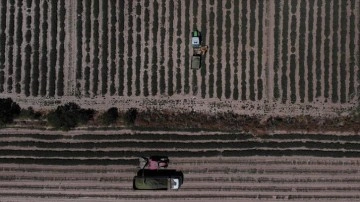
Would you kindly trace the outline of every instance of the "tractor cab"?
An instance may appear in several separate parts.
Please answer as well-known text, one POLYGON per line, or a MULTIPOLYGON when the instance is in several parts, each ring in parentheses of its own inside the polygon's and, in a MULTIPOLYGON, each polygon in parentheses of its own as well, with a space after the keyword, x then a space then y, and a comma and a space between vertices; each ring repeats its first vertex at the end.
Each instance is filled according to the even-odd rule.
POLYGON ((149 158, 147 157, 140 157, 139 160, 139 168, 143 169, 147 169, 154 170, 167 168, 169 163, 169 158, 166 156, 150 156, 149 158))
POLYGON ((197 31, 199 30, 194 30, 192 33, 192 44, 193 48, 199 48, 201 45, 201 32, 197 31))

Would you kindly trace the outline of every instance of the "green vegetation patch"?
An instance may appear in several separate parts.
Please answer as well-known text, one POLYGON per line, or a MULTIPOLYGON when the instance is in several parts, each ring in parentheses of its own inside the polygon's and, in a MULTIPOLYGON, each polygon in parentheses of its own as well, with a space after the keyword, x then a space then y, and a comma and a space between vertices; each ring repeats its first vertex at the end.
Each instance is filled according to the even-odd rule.
POLYGON ((93 118, 95 111, 91 109, 84 109, 80 108, 77 104, 73 103, 68 103, 64 105, 62 105, 57 107, 57 109, 49 113, 47 117, 48 123, 56 129, 67 130, 68 130, 75 127, 79 124, 86 124, 89 120, 93 118))
POLYGON ((13 102, 11 98, 3 99, 5 98, 0 98, 0 127, 6 125, 4 124, 12 123, 12 122, 14 118, 15 117, 20 114, 21 107, 20 109, 20 107, 17 103, 13 102))

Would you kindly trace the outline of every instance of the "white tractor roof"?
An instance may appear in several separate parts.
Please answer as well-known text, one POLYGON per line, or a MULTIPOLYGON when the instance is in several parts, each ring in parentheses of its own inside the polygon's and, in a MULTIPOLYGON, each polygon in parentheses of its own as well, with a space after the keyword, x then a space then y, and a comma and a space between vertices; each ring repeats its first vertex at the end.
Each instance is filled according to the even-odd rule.
POLYGON ((199 46, 200 45, 200 41, 199 37, 192 37, 192 45, 195 46, 199 46))

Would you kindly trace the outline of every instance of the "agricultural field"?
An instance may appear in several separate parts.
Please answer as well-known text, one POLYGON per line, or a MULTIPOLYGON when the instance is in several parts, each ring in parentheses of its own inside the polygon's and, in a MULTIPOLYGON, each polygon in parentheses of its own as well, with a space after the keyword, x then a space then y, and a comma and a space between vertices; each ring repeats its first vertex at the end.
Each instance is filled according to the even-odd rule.
POLYGON ((85 107, 89 106, 99 109, 105 109, 110 106, 164 109, 194 110, 207 112, 232 110, 237 113, 260 114, 312 114, 326 116, 354 108, 359 98, 360 23, 359 18, 360 1, 355 0, 278 0, 236 0, 232 1, 214 0, 138 0, 134 1, 66 0, 53 1, 41 0, 2 0, 0 4, 0 92, 2 97, 11 97, 22 106, 31 106, 35 108, 52 108, 58 104, 73 101, 85 107), (191 31, 196 28, 202 32, 203 44, 209 46, 209 50, 203 59, 202 68, 197 71, 190 68, 192 49, 190 40, 191 31))
POLYGON ((0 131, 0 196, 3 201, 139 201, 146 199, 153 201, 162 201, 191 199, 201 201, 247 201, 257 199, 273 200, 278 199, 293 201, 306 200, 327 201, 331 200, 354 201, 360 199, 360 179, 359 175, 360 137, 354 134, 335 134, 287 133, 279 132, 260 137, 245 133, 193 132, 173 132, 155 131, 151 132, 131 131, 77 131, 67 132, 31 130, 15 130, 7 129, 0 131), (132 178, 137 171, 138 157, 158 154, 170 156, 169 168, 179 169, 184 172, 184 183, 179 191, 132 191, 132 178))

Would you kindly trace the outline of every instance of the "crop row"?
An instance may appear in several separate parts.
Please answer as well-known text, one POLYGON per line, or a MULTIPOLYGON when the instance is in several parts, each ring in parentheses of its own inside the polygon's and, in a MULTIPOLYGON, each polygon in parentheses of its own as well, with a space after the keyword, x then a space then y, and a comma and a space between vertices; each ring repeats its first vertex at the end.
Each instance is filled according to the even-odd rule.
POLYGON ((109 6, 108 1, 103 1, 102 4, 102 61, 101 76, 102 84, 101 91, 102 95, 105 95, 107 93, 108 89, 108 82, 107 84, 108 78, 108 69, 109 71, 108 64, 108 54, 109 56, 108 49, 109 44, 108 41, 108 32, 109 34, 108 25, 108 10, 109 6))
MULTIPOLYGON (((157 86, 158 86, 157 77, 157 70, 158 72, 157 61, 158 56, 157 53, 157 48, 156 46, 158 38, 157 36, 158 30, 158 23, 154 23, 152 28, 153 38, 152 57, 151 65, 152 63, 151 72, 151 89, 152 95, 156 95, 158 91, 157 86)), ((158 22, 159 21, 158 12, 154 12, 153 14, 153 18, 154 22, 158 22)), ((159 4, 155 1, 154 0, 153 5, 154 11, 158 11, 159 7, 159 4)))
MULTIPOLYGON (((204 98, 205 98, 207 93, 206 90, 207 83, 206 82, 207 67, 206 63, 203 63, 201 67, 201 97, 204 98)), ((206 7, 207 3, 206 0, 202 0, 201 5, 201 22, 207 22, 208 20, 206 7)), ((201 27, 202 33, 205 37, 208 34, 206 26, 207 26, 207 23, 201 23, 201 27)), ((206 38, 203 38, 204 41, 206 41, 206 38)))
POLYGON ((181 63, 180 57, 181 59, 181 45, 182 41, 180 37, 182 33, 181 26, 182 21, 181 17, 183 13, 182 14, 181 7, 181 0, 178 0, 177 3, 178 3, 177 16, 177 28, 176 32, 177 40, 176 38, 177 54, 177 58, 176 62, 177 66, 176 71, 176 93, 179 94, 180 94, 182 89, 181 71, 180 67, 181 63))
MULTIPOLYGON (((48 52, 48 48, 47 43, 42 43, 41 54, 41 73, 40 90, 40 94, 41 96, 45 96, 47 93, 46 89, 47 85, 48 62, 48 55, 47 57, 48 52)), ((47 1, 44 1, 42 5, 43 10, 42 13, 42 20, 43 18, 42 27, 42 33, 41 33, 43 42, 44 41, 47 41, 48 21, 48 8, 49 6, 47 1)))
POLYGON ((0 142, 0 146, 7 147, 9 146, 14 147, 27 148, 25 147, 47 148, 49 151, 56 148, 61 149, 65 148, 69 149, 71 148, 82 149, 117 148, 159 148, 170 149, 174 148, 183 149, 185 148, 190 149, 203 149, 207 150, 219 148, 234 149, 257 149, 261 148, 278 149, 283 149, 290 148, 295 150, 299 148, 306 148, 310 150, 314 149, 342 150, 359 150, 359 144, 355 143, 324 142, 306 141, 300 141, 294 140, 291 142, 285 142, 271 141, 261 142, 253 140, 246 141, 222 142, 215 141, 197 142, 180 142, 174 141, 170 142, 160 140, 156 142, 140 142, 136 141, 132 142, 127 141, 87 142, 76 142, 72 143, 64 142, 51 142, 29 141, 24 141, 8 142, 6 141, 0 142))
MULTIPOLYGON (((210 182, 215 181, 222 182, 245 183, 254 182, 265 183, 269 183, 269 182, 278 184, 291 183, 295 184, 310 183, 359 183, 360 180, 355 178, 343 178, 337 179, 320 176, 315 178, 314 176, 310 177, 305 177, 297 176, 293 178, 279 177, 270 177, 264 176, 255 178, 251 176, 236 176, 210 177, 198 175, 196 176, 187 177, 186 182, 189 182, 188 187, 191 186, 191 182, 210 182)), ((26 170, 18 173, 19 176, 10 175, 4 176, 0 176, 1 181, 5 181, 9 182, 14 181, 21 177, 21 179, 25 180, 44 181, 49 181, 53 182, 58 181, 90 181, 97 180, 100 178, 97 176, 89 176, 85 175, 75 176, 67 176, 66 174, 62 176, 50 176, 46 175, 40 176, 36 175, 39 172, 44 173, 44 170, 34 171, 30 170, 26 170), (35 175, 21 176, 22 172, 27 172, 35 175)), ((101 178, 103 182, 122 182, 126 181, 131 180, 131 177, 113 176, 106 175, 108 176, 102 176, 101 178)), ((352 186, 347 187, 328 186, 329 190, 346 189, 357 190, 357 188, 352 186)), ((242 170, 248 173, 252 173, 261 172, 264 170, 250 169, 248 170, 242 170)), ((88 169, 86 170, 82 170, 81 173, 91 174, 95 172, 88 169)), ((133 160, 129 160, 123 159, 127 163, 138 163, 133 160)), ((304 185, 295 185, 301 190, 305 190, 304 185)), ((103 170, 98 170, 94 173, 107 173, 103 170)), ((1 185, 1 187, 10 186, 12 185, 1 185)), ((190 174, 185 171, 184 170, 184 174, 190 174)), ((77 172, 75 168, 75 170, 69 172, 77 172)), ((321 187, 314 187, 314 189, 319 188, 321 187)), ((223 172, 224 172, 227 168, 224 168, 223 172)), ((199 171, 194 169, 193 169, 193 171, 199 171)), ((125 172, 130 172, 128 171, 122 171, 125 172)))
MULTIPOLYGON (((216 43, 218 48, 217 51, 217 57, 218 59, 221 58, 222 51, 221 46, 223 42, 222 41, 223 37, 222 34, 222 30, 223 18, 222 20, 223 12, 222 6, 223 1, 219 0, 217 2, 216 19, 216 27, 220 28, 218 29, 216 29, 216 36, 217 34, 216 43)), ((222 60, 218 60, 216 64, 217 69, 216 87, 217 85, 216 91, 217 97, 220 98, 221 98, 222 94, 222 69, 223 65, 221 61, 222 60)))
MULTIPOLYGON (((22 24, 23 22, 23 13, 21 12, 17 12, 17 26, 18 24, 16 31, 16 43, 17 47, 16 60, 16 71, 15 80, 16 84, 15 89, 16 87, 16 93, 20 93, 21 91, 21 86, 20 81, 21 83, 22 62, 22 52, 21 47, 23 40, 22 24)), ((23 3, 22 0, 21 0, 17 2, 17 6, 18 8, 22 7, 23 3)))
MULTIPOLYGON (((62 189, 69 190, 75 190, 80 192, 84 190, 100 191, 104 191, 105 189, 110 192, 111 191, 118 191, 125 190, 124 188, 116 186, 110 186, 102 187, 92 186, 86 185, 88 186, 67 186, 62 187, 62 189)), ((237 190, 242 191, 248 189, 246 190, 267 191, 271 190, 274 191, 291 191, 291 188, 268 188, 264 187, 263 189, 261 188, 256 188, 252 189, 247 187, 224 187, 223 189, 219 187, 212 187, 208 190, 217 191, 223 190, 226 191, 237 190)), ((27 190, 25 189, 37 190, 46 188, 47 189, 54 189, 59 188, 58 186, 54 185, 43 186, 35 185, 8 185, 4 186, 0 186, 0 188, 7 189, 18 189, 27 190)), ((205 188, 195 187, 193 188, 182 188, 182 190, 186 190, 199 191, 203 190, 205 188)), ((325 188, 319 189, 314 189, 308 188, 302 190, 306 191, 309 191, 326 189, 326 186, 325 188)), ((332 191, 340 191, 340 190, 335 189, 332 191)), ((341 191, 343 191, 349 190, 350 189, 345 189, 341 191)), ((131 190, 131 187, 128 187, 128 190, 131 190)))
MULTIPOLYGON (((36 140, 73 140, 95 141, 114 140, 134 140, 138 139, 143 140, 152 140, 156 141, 160 140, 177 141, 184 141, 188 140, 191 141, 198 140, 229 141, 234 140, 238 141, 243 140, 252 140, 255 138, 250 134, 213 134, 209 135, 205 134, 197 135, 185 135, 169 133, 165 134, 161 134, 153 133, 149 134, 145 133, 138 133, 136 134, 118 134, 106 135, 86 134, 70 136, 59 135, 53 134, 49 135, 41 134, 1 134, 0 140, 8 138, 20 138, 18 139, 26 138, 30 138, 36 140)), ((334 135, 312 134, 273 134, 275 135, 262 136, 261 138, 262 140, 283 141, 293 141, 297 140, 308 141, 331 141, 336 142, 340 141, 345 142, 353 142, 360 141, 360 136, 356 135, 334 135)))
POLYGON ((6 16, 7 6, 7 1, 2 1, 0 5, 1 6, 0 15, 0 57, 0 93, 4 92, 4 88, 5 78, 4 74, 5 68, 5 51, 6 43, 5 45, 6 39, 6 31, 5 33, 6 27, 6 20, 7 14, 6 16))
MULTIPOLYGON (((39 92, 39 85, 40 67, 39 69, 40 63, 40 49, 39 51, 40 45, 40 21, 38 20, 34 20, 34 28, 33 41, 34 39, 33 46, 33 53, 32 57, 33 69, 31 77, 31 82, 32 80, 31 87, 31 94, 35 96, 38 96, 39 92)), ((34 17, 34 19, 40 19, 40 0, 35 0, 34 17)))
MULTIPOLYGON (((226 175, 231 175, 233 176, 215 177, 207 177, 211 174, 217 174, 208 171, 207 169, 198 169, 188 172, 183 170, 183 172, 187 177, 187 188, 193 188, 197 187, 204 182, 209 182, 215 180, 223 182, 244 183, 253 182, 253 177, 237 177, 231 174, 238 173, 246 174, 250 173, 283 174, 285 173, 298 174, 318 173, 325 174, 356 174, 354 173, 344 173, 336 171, 326 170, 315 172, 310 171, 308 172, 304 172, 295 170, 282 172, 284 170, 277 170, 273 173, 272 172, 268 173, 267 170, 259 170, 251 168, 239 170, 233 170, 234 173, 230 173, 226 172, 226 167, 217 172, 226 175)), ((358 182, 358 180, 340 179, 324 179, 323 176, 316 178, 312 180, 308 178, 301 178, 301 176, 297 176, 293 178, 259 177, 259 183, 265 183, 261 186, 248 186, 248 190, 257 189, 261 190, 278 189, 285 191, 292 189, 285 186, 287 185, 276 187, 267 185, 265 184, 269 182, 280 183, 289 183, 288 181, 299 184, 291 187, 296 187, 298 191, 305 191, 327 189, 330 191, 358 191, 359 187, 355 185, 347 187, 335 186, 334 185, 326 186, 308 187, 303 183, 326 182, 346 182, 351 183, 358 182)), ((53 176, 49 175, 39 176, 38 172, 45 173, 42 171, 25 171, 31 173, 30 175, 21 176, 22 173, 16 173, 18 176, 9 175, 0 177, 1 180, 9 182, 16 181, 16 177, 23 180, 46 181, 51 181, 51 183, 44 185, 40 185, 36 183, 33 185, 28 184, 24 185, 14 184, 10 183, 6 185, 0 185, 2 189, 6 187, 18 188, 25 187, 40 188, 37 186, 49 187, 58 181, 81 181, 78 188, 95 188, 95 186, 89 186, 85 181, 97 181, 100 176, 96 176, 99 172, 105 172, 100 170, 93 176, 88 176, 95 173, 94 171, 84 170, 83 175, 73 176, 68 176, 65 174, 62 176, 53 176)), ((114 173, 109 173, 100 177, 103 183, 110 182, 121 182, 130 181, 132 177, 119 176, 113 177, 114 173)), ((231 187, 242 189, 245 184, 239 184, 231 187)), ((210 187, 214 188, 219 188, 220 184, 214 185, 210 187)), ((115 185, 107 185, 103 188, 111 188, 115 185)), ((122 171, 130 174, 134 172, 129 170, 130 171, 122 171)), ((221 186, 224 187, 229 187, 229 183, 221 186)), ((71 186, 66 186, 66 188, 73 187, 71 186)), ((117 187, 120 188, 124 187, 117 187)))
MULTIPOLYGON (((111 25, 110 32, 110 75, 110 87, 109 92, 110 90, 110 95, 114 95, 116 91, 115 83, 116 67, 116 22, 117 22, 116 15, 116 2, 115 0, 111 0, 110 3, 110 12, 111 16, 110 21, 111 25)), ((105 82, 107 81, 102 81, 105 82)))
POLYGON ((280 53, 280 48, 279 46, 281 37, 280 34, 280 9, 281 9, 279 1, 275 1, 275 9, 274 22, 275 26, 274 27, 274 65, 274 91, 273 96, 275 99, 279 99, 280 97, 279 78, 278 72, 280 65, 280 61, 279 57, 280 53))
POLYGON ((44 193, 40 192, 36 193, 17 193, 1 193, 0 196, 4 198, 10 198, 14 197, 19 198, 45 198, 57 200, 58 199, 65 199, 89 198, 100 198, 119 199, 119 198, 127 200, 144 200, 146 197, 146 200, 161 200, 165 199, 172 200, 180 200, 185 198, 189 200, 197 200, 201 199, 214 200, 225 200, 229 199, 234 200, 234 199, 241 200, 270 200, 276 198, 276 199, 297 200, 350 200, 352 201, 360 199, 357 195, 338 195, 334 194, 328 195, 317 195, 319 194, 307 195, 297 194, 295 195, 289 194, 285 196, 281 195, 274 196, 273 194, 257 194, 249 193, 251 194, 235 193, 223 195, 214 192, 210 193, 198 193, 190 192, 193 194, 189 194, 186 192, 179 192, 185 194, 179 194, 168 196, 161 195, 161 196, 155 194, 151 195, 139 195, 135 196, 132 194, 121 194, 117 192, 103 193, 91 192, 81 193, 83 192, 75 193, 44 193))
MULTIPOLYGON (((327 157, 350 157, 355 158, 360 157, 360 151, 334 151, 316 150, 300 149, 296 150, 292 149, 279 150, 259 149, 235 150, 230 150, 224 149, 220 150, 190 151, 166 151, 166 155, 174 157, 216 157, 220 156, 227 157, 235 157, 258 156, 304 156, 327 157)), ((25 157, 30 159, 37 158, 56 159, 67 158, 63 161, 67 161, 69 157, 69 160, 79 158, 117 158, 132 157, 143 156, 160 155, 164 153, 164 151, 143 150, 141 151, 71 151, 52 151, 30 150, 6 150, 1 150, 2 155, 1 160, 3 163, 4 157, 9 160, 13 159, 15 160, 20 157, 25 157)))
MULTIPOLYGON (((15 29, 13 26, 9 26, 8 36, 9 34, 8 43, 8 73, 9 77, 7 81, 8 88, 7 89, 8 92, 12 92, 13 88, 13 84, 14 80, 13 78, 14 66, 14 57, 13 59, 14 51, 14 37, 15 29)), ((10 6, 9 25, 14 24, 15 18, 15 0, 10 0, 10 6)))
MULTIPOLYGON (((159 65, 160 67, 159 72, 160 76, 159 81, 160 94, 164 95, 166 86, 165 79, 165 65, 164 67, 165 61, 165 42, 166 28, 165 30, 166 24, 165 26, 166 19, 165 14, 166 16, 166 0, 162 0, 160 4, 161 6, 160 28, 160 56, 159 54, 160 61, 159 65)), ((171 57, 170 54, 169 57, 171 57)), ((173 33, 168 33, 171 34, 173 33)))
POLYGON ((259 19, 258 24, 259 22, 258 29, 258 41, 257 39, 258 45, 257 44, 258 50, 258 55, 257 59, 258 63, 257 84, 257 90, 258 94, 257 98, 258 100, 262 100, 263 98, 263 86, 262 73, 263 65, 262 61, 263 55, 263 37, 262 32, 263 34, 263 17, 264 19, 263 13, 265 9, 264 8, 264 0, 261 0, 257 3, 259 4, 258 19, 259 19))
POLYGON ((84 4, 83 0, 79 0, 77 4, 77 8, 76 12, 77 16, 76 25, 76 32, 77 42, 76 46, 77 50, 77 56, 76 54, 77 59, 76 64, 76 90, 75 95, 80 95, 81 89, 81 85, 79 81, 77 80, 81 80, 83 78, 82 69, 82 63, 83 55, 82 51, 83 37, 82 33, 83 27, 84 22, 83 24, 82 16, 84 9, 84 4))
POLYGON ((202 142, 179 142, 175 141, 169 142, 168 141, 164 142, 159 140, 158 142, 141 142, 133 141, 135 142, 123 141, 99 142, 76 142, 72 143, 60 142, 48 142, 32 141, 0 142, 0 146, 7 147, 7 146, 18 147, 27 147, 46 148, 50 150, 57 148, 68 148, 66 149, 74 148, 78 149, 109 148, 159 148, 170 149, 174 148, 183 149, 185 148, 190 149, 206 149, 206 150, 215 148, 250 149, 266 148, 277 149, 283 149, 290 148, 295 150, 299 148, 316 149, 343 150, 341 149, 350 150, 359 150, 359 144, 355 143, 345 143, 331 142, 329 143, 309 141, 300 141, 284 142, 270 141, 262 142, 251 140, 247 141, 221 142, 216 141, 202 142))
MULTIPOLYGON (((31 43, 32 35, 31 28, 32 20, 32 16, 28 15, 26 18, 26 23, 25 42, 26 43, 25 50, 25 56, 24 75, 24 92, 26 96, 29 96, 30 94, 31 70, 32 66, 31 61, 32 47, 30 43, 31 43)), ((32 1, 30 0, 27 1, 26 2, 26 9, 31 9, 31 8, 32 1)))
MULTIPOLYGON (((351 38, 347 38, 348 33, 353 35, 354 30, 347 23, 354 23, 353 18, 347 16, 349 8, 347 2, 329 1, 325 1, 321 0, 317 1, 317 10, 314 9, 315 5, 315 1, 310 1, 302 0, 300 1, 292 1, 284 2, 283 6, 279 2, 275 2, 274 26, 274 68, 275 72, 274 77, 274 88, 273 95, 275 99, 281 98, 282 102, 286 102, 290 98, 290 103, 301 102, 314 102, 314 97, 318 98, 322 96, 334 103, 344 103, 352 99, 354 92, 354 74, 353 63, 346 61, 346 51, 351 52, 348 56, 353 57, 354 53, 354 45, 345 46, 350 39, 350 44, 355 44, 351 38), (279 74, 281 74, 281 87, 279 87, 279 74), (279 66, 282 66, 280 73, 279 66), (348 67, 352 71, 347 71, 348 67), (351 78, 348 83, 347 78, 351 78)), ((353 12, 356 10, 353 3, 350 8, 353 12)))
MULTIPOLYGON (((198 91, 198 84, 197 71, 198 70, 194 69, 192 71, 192 93, 193 95, 197 95, 198 91)), ((198 5, 199 7, 198 1, 193 1, 192 4, 193 11, 192 16, 199 16, 198 15, 198 5)), ((197 17, 195 17, 193 20, 193 25, 194 23, 193 29, 197 28, 195 26, 197 23, 197 17)), ((203 32, 202 39, 203 41, 205 36, 205 35, 203 32)))
POLYGON ((242 71, 241 76, 241 100, 246 100, 246 85, 247 87, 246 78, 246 73, 247 69, 246 60, 247 62, 246 46, 247 38, 246 40, 247 32, 247 16, 245 15, 247 12, 247 2, 248 1, 244 0, 241 3, 242 9, 241 14, 242 12, 241 23, 241 42, 242 46, 241 61, 241 67, 242 71))
MULTIPOLYGON (((214 54, 214 50, 211 48, 209 50, 209 75, 209 96, 211 99, 214 95, 214 81, 215 83, 214 74, 215 63, 214 54)), ((210 29, 208 33, 209 33, 209 47, 215 47, 214 46, 215 39, 214 34, 215 18, 215 14, 213 8, 211 8, 209 16, 209 27, 210 29)))
POLYGON ((118 23, 119 29, 118 41, 119 53, 119 59, 118 78, 119 82, 118 93, 120 96, 124 95, 124 87, 125 89, 124 82, 125 62, 124 58, 123 60, 124 54, 125 40, 124 36, 125 30, 125 3, 124 1, 120 1, 119 4, 119 10, 120 8, 119 15, 118 23))
MULTIPOLYGON (((309 9, 308 18, 313 20, 308 21, 308 31, 309 29, 308 36, 308 46, 306 62, 302 63, 301 61, 300 65, 300 68, 306 68, 302 66, 306 64, 308 73, 307 78, 306 78, 308 82, 308 100, 309 102, 313 102, 314 96, 314 88, 313 84, 314 80, 313 72, 312 71, 314 67, 313 61, 314 61, 315 56, 312 50, 313 48, 313 43, 315 42, 314 37, 314 33, 312 32, 316 31, 313 29, 314 21, 315 20, 314 16, 315 8, 314 10, 315 2, 313 1, 309 1, 309 5, 308 3, 309 9)), ((305 55, 305 53, 303 50, 303 45, 301 45, 301 49, 299 46, 300 51, 300 55, 302 51, 305 55)), ((301 16, 305 16, 305 13, 301 10, 301 16)), ((302 2, 302 6, 300 6, 300 10, 301 9, 304 7, 304 2, 302 2)), ((304 81, 305 83, 305 78, 303 82, 302 80, 301 83, 305 86, 304 81)), ((300 56, 304 61, 305 57, 300 56)), ((303 29, 305 29, 304 25, 302 24, 303 29)), ((302 23, 301 19, 300 22, 302 23)), ((305 25, 306 27, 306 22, 305 25)))

